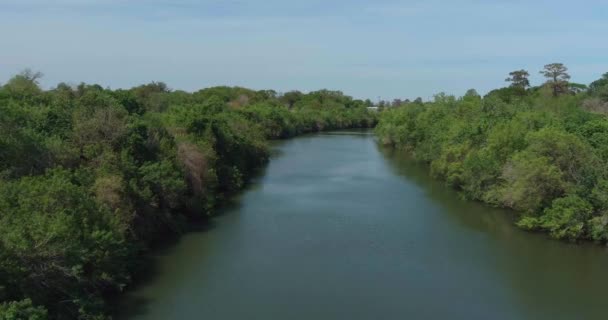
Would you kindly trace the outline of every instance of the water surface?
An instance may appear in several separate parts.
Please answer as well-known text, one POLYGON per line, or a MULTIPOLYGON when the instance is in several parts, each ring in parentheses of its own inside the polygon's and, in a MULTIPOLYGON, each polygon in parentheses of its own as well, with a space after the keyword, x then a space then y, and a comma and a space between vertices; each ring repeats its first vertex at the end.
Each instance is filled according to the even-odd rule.
POLYGON ((225 214, 215 219, 211 230, 187 234, 174 246, 155 257, 158 275, 126 298, 125 317, 132 319, 317 319, 608 319, 608 252, 600 246, 567 244, 516 229, 511 222, 512 213, 461 200, 456 193, 428 177, 428 169, 407 159, 406 155, 378 148, 371 134, 338 132, 301 137, 276 144, 276 153, 265 171, 225 214))

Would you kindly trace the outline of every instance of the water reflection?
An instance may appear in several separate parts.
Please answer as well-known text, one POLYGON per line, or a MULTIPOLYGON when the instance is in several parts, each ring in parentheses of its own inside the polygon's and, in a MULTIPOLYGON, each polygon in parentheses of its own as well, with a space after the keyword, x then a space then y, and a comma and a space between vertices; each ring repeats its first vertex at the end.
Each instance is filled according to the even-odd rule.
POLYGON ((523 231, 514 226, 514 212, 490 207, 477 203, 461 199, 456 192, 430 177, 428 166, 414 160, 405 152, 378 146, 378 151, 383 154, 392 171, 418 185, 433 202, 441 206, 445 218, 461 225, 468 231, 473 230, 483 233, 479 240, 484 242, 490 256, 478 257, 483 264, 489 264, 502 276, 506 279, 505 283, 511 286, 517 299, 529 318, 538 319, 604 319, 608 308, 604 293, 608 285, 608 277, 605 271, 608 264, 608 249, 589 243, 575 244, 551 240, 544 234, 536 234, 523 231))

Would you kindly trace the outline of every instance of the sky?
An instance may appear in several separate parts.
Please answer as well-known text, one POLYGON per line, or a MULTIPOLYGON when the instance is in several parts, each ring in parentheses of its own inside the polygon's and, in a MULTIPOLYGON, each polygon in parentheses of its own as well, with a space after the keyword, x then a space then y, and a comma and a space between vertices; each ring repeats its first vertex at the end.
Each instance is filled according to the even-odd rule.
POLYGON ((561 62, 567 65, 574 82, 589 83, 608 71, 608 0, 567 1, 563 0, 416 0, 406 1, 384 0, 198 0, 0 0, 0 84, 25 68, 43 72, 42 86, 49 89, 60 82, 75 84, 82 82, 95 83, 112 88, 126 88, 153 81, 163 81, 172 88, 190 91, 217 85, 241 86, 257 89, 273 89, 279 92, 293 90, 310 91, 324 88, 341 91, 358 98, 385 99, 421 97, 427 99, 440 92, 461 95, 471 87, 482 93, 504 85, 509 72, 518 69, 529 70, 533 84, 541 84, 542 78, 538 72, 546 63, 561 62))

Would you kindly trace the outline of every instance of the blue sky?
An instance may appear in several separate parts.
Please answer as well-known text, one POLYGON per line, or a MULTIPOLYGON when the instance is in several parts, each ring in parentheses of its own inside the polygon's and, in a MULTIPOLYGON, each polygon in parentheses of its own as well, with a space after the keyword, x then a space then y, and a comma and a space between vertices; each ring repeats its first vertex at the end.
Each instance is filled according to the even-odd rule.
POLYGON ((545 63, 562 62, 569 67, 573 82, 590 83, 608 70, 608 1, 520 0, 429 0, 425 1, 363 0, 310 1, 266 0, 230 1, 200 0, 0 0, 0 84, 26 67, 45 73, 42 84, 49 88, 62 81, 96 83, 113 88, 128 87, 152 81, 165 81, 171 88, 189 90, 215 85, 237 85, 258 89, 272 88, 282 92, 294 89, 306 91, 324 88, 339 90, 359 98, 381 99, 428 97, 440 91, 460 95, 471 87, 483 92, 503 85, 509 71, 522 68, 531 71, 533 84, 542 81, 538 72, 545 63))

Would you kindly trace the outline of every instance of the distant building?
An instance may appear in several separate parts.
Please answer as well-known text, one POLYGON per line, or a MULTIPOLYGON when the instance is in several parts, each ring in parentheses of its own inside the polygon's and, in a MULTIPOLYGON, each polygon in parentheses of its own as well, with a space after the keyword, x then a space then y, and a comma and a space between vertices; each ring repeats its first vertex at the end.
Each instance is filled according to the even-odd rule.
POLYGON ((367 107, 368 110, 372 111, 376 111, 376 112, 380 109, 377 107, 367 107))

